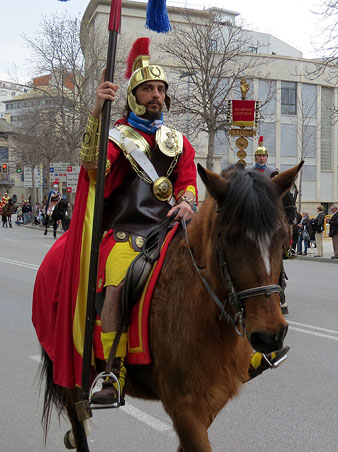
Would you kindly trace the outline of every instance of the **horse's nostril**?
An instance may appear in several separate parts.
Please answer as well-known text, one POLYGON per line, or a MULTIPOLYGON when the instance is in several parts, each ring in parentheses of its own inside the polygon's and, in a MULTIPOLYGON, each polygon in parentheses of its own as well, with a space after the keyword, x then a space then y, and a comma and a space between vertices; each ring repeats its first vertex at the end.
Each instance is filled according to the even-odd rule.
POLYGON ((249 340, 253 348, 257 351, 264 353, 270 353, 273 351, 278 350, 282 348, 284 339, 288 329, 288 325, 280 329, 277 334, 273 334, 262 331, 253 332, 250 336, 249 340))

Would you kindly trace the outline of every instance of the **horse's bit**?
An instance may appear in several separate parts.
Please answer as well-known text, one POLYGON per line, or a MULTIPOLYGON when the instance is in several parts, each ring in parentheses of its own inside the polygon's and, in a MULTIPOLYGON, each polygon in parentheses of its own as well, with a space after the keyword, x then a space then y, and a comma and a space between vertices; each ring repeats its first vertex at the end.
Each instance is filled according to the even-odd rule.
MULTIPOLYGON (((273 293, 278 293, 281 295, 283 288, 277 284, 261 286, 236 292, 234 288, 224 253, 218 253, 218 268, 222 283, 228 294, 228 301, 226 297, 223 303, 218 297, 206 279, 202 274, 201 270, 198 266, 194 257, 191 247, 189 243, 187 229, 185 220, 182 218, 181 223, 185 234, 185 238, 188 245, 188 249, 194 266, 202 282, 210 295, 218 307, 221 311, 220 320, 224 318, 233 326, 237 334, 244 337, 245 324, 244 326, 244 305, 241 300, 251 297, 262 295, 268 297, 273 293), (232 317, 226 309, 227 303, 237 311, 232 317)), ((217 250, 221 248, 218 246, 217 250)))

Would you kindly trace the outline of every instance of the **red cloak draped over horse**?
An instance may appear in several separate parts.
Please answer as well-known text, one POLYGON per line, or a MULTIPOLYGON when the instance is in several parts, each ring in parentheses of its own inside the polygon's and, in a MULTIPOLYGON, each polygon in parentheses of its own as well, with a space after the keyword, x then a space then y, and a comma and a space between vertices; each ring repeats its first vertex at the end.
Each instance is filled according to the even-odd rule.
MULTIPOLYGON (((32 319, 39 341, 48 354, 54 365, 54 382, 61 386, 69 388, 81 385, 81 378, 88 279, 92 225, 95 195, 95 171, 87 171, 81 168, 71 225, 69 230, 58 239, 47 254, 39 269, 36 279, 33 297, 33 312, 32 319)), ((130 164, 121 151, 113 142, 109 141, 107 157, 107 165, 104 198, 108 198, 112 191, 119 187, 127 173, 131 171, 130 164)), ((177 172, 178 176, 174 184, 174 191, 176 196, 184 192, 189 185, 196 179, 196 170, 193 162, 194 156, 194 151, 188 140, 184 137, 184 150, 173 173, 177 172), (181 165, 188 169, 183 172, 178 172, 181 165)), ((155 144, 153 135, 138 131, 149 143, 152 148, 155 144)), ((122 119, 118 123, 126 122, 122 119)))

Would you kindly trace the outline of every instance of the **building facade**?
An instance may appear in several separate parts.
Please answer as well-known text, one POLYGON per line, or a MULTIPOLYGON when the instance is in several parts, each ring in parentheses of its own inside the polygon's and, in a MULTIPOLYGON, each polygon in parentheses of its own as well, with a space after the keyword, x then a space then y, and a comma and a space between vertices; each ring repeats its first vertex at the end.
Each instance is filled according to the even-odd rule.
MULTIPOLYGON (((249 139, 246 161, 249 166, 254 163, 254 152, 258 145, 258 137, 263 134, 265 147, 269 150, 269 165, 284 170, 295 165, 303 158, 305 163, 302 173, 302 209, 306 209, 315 215, 317 204, 323 203, 327 212, 331 204, 338 202, 338 187, 337 172, 338 162, 337 149, 338 129, 332 118, 332 109, 337 103, 337 89, 326 81, 325 72, 313 80, 303 75, 314 69, 317 61, 302 59, 302 52, 271 35, 254 31, 247 31, 251 42, 247 53, 264 59, 264 63, 261 67, 260 76, 249 81, 250 89, 248 98, 258 100, 264 105, 261 109, 259 124, 256 137, 249 139)), ((133 41, 141 36, 146 36, 156 43, 164 42, 171 35, 157 34, 145 28, 146 4, 132 1, 122 1, 121 38, 129 37, 133 41)), ((98 33, 106 34, 110 5, 110 0, 91 0, 84 14, 82 32, 88 24, 98 33)), ((217 171, 237 161, 235 144, 236 138, 229 137, 225 131, 216 133, 214 168, 217 171)), ((167 6, 171 24, 184 23, 185 14, 200 16, 206 13, 205 11, 167 6)), ((202 134, 193 144, 197 152, 196 160, 203 164, 205 160, 208 137, 202 134)), ((239 12, 214 9, 215 13, 224 17, 224 23, 234 24, 239 12)), ((189 90, 189 84, 182 79, 182 84, 189 90)), ((203 198, 203 187, 199 184, 203 198)), ((216 41, 213 51, 217 51, 216 41)))
POLYGON ((4 103, 4 101, 6 101, 15 97, 19 95, 24 94, 29 91, 29 88, 22 86, 18 84, 6 81, 1 81, 0 79, 0 118, 5 118, 6 107, 4 103))

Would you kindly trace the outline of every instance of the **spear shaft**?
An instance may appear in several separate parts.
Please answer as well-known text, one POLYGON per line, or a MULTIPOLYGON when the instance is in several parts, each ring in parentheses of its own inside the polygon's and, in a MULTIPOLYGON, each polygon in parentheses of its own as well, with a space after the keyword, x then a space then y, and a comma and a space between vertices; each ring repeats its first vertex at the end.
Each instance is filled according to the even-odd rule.
MULTIPOLYGON (((81 383, 82 391, 82 400, 88 400, 89 396, 90 373, 91 365, 93 335, 95 315, 95 303, 99 249, 101 236, 105 175, 109 128, 110 124, 111 100, 106 100, 103 107, 97 172, 95 194, 95 205, 94 210, 90 260, 88 286, 85 330, 82 369, 82 379, 81 383)), ((117 40, 119 29, 121 10, 121 0, 112 1, 109 25, 109 37, 105 81, 113 82, 114 77, 117 40)))

